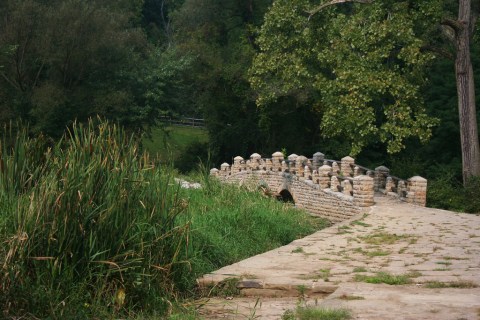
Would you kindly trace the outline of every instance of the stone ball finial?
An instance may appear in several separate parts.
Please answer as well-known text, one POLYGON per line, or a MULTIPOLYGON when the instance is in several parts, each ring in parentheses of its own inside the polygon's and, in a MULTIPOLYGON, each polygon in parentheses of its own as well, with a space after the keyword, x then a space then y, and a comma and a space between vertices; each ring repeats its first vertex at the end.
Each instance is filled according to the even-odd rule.
POLYGON ((427 180, 427 179, 424 178, 419 176, 413 176, 415 177, 411 177, 411 178, 407 180, 414 182, 425 182, 426 184, 427 180))
POLYGON ((284 156, 282 152, 278 151, 274 153, 273 152, 272 157, 281 157, 283 158, 284 156))
POLYGON ((308 158, 306 158, 306 157, 301 155, 302 156, 299 156, 295 159, 300 162, 305 162, 305 164, 308 160, 308 158))
POLYGON ((214 168, 210 170, 210 174, 213 175, 217 174, 219 171, 217 168, 214 168))
POLYGON ((226 163, 222 163, 221 166, 222 169, 228 168, 231 166, 229 164, 225 162, 226 163))
POLYGON ((289 159, 287 160, 293 161, 297 159, 298 155, 296 154, 292 154, 287 157, 289 159))
POLYGON ((324 154, 320 152, 317 152, 314 154, 313 155, 314 158, 318 158, 323 160, 325 155, 324 154))
POLYGON ((378 166, 380 167, 376 167, 375 170, 376 171, 388 171, 391 169, 386 168, 388 167, 382 166, 378 166))
POLYGON ((234 161, 243 161, 244 159, 244 158, 240 156, 236 156, 234 159, 234 161))
POLYGON ((250 157, 250 159, 261 159, 261 155, 257 153, 253 153, 250 157))
POLYGON ((345 161, 354 161, 354 158, 350 157, 351 156, 348 156, 344 157, 340 160, 345 161))

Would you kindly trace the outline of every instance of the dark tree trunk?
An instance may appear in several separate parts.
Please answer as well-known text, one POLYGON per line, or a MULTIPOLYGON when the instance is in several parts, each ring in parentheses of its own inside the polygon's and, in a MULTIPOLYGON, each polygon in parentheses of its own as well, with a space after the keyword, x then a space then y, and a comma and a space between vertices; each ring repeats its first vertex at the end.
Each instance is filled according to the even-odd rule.
POLYGON ((455 41, 456 51, 456 56, 455 65, 458 100, 462 157, 463 177, 464 185, 471 176, 480 176, 480 153, 477 122, 476 115, 474 77, 470 54, 470 43, 473 26, 475 19, 472 15, 472 11, 471 0, 459 0, 459 12, 457 24, 455 41))

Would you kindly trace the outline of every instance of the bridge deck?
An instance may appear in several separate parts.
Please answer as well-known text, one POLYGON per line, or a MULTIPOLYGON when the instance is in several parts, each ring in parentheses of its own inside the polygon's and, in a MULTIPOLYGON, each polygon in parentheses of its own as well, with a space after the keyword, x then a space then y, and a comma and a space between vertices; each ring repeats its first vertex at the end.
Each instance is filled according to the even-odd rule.
POLYGON ((480 286, 480 216, 409 205, 378 196, 375 207, 365 208, 365 213, 274 250, 250 258, 218 270, 199 279, 200 284, 218 283, 227 278, 236 277, 241 279, 242 293, 245 297, 234 297, 232 301, 221 298, 210 300, 203 309, 206 318, 243 319, 253 313, 260 319, 280 319, 286 309, 295 309, 299 294, 306 295, 305 302, 310 305, 317 303, 321 306, 341 306, 351 309, 355 319, 478 319, 480 312, 480 288, 474 286, 480 286), (375 275, 378 271, 398 275, 407 275, 412 284, 394 286, 383 284, 370 284, 354 280, 359 275, 375 275), (449 288, 435 289, 427 288, 429 283, 452 283, 465 288, 449 288), (249 296, 261 296, 261 303, 255 306, 257 299, 249 296), (348 296, 356 296, 364 299, 348 300, 348 296))

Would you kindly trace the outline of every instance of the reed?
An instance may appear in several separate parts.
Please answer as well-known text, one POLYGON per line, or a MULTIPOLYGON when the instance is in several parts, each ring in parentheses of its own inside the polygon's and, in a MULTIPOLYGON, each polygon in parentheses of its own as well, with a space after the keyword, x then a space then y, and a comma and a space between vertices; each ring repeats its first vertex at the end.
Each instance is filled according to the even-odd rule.
POLYGON ((168 297, 176 292, 171 273, 175 265, 184 263, 177 258, 185 245, 188 222, 177 224, 176 220, 183 210, 178 197, 178 187, 173 183, 170 168, 158 168, 147 154, 139 154, 135 141, 116 125, 92 120, 86 125, 74 124, 58 143, 51 147, 41 148, 40 138, 29 138, 24 130, 20 131, 10 148, 3 147, 0 192, 3 219, 5 247, 2 256, 2 272, 0 277, 3 294, 0 300, 7 315, 21 315, 35 310, 35 317, 62 318, 73 310, 78 313, 78 305, 86 306, 83 311, 87 318, 100 311, 110 314, 130 312, 154 305, 168 307, 168 297))

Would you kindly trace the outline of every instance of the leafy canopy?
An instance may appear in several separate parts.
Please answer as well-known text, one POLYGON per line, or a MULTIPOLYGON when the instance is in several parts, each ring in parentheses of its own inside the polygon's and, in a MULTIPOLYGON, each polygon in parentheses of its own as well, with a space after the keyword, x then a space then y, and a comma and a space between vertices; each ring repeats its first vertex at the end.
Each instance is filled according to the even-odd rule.
POLYGON ((327 7, 313 15, 308 15, 319 1, 297 0, 277 0, 272 6, 260 31, 258 42, 261 52, 257 54, 250 70, 250 82, 258 94, 257 103, 261 108, 273 108, 277 99, 283 96, 307 96, 314 99, 313 108, 322 114, 321 129, 326 137, 341 137, 351 142, 351 154, 356 156, 366 145, 379 141, 386 143, 388 152, 394 153, 403 149, 406 138, 417 137, 423 142, 428 140, 437 121, 427 115, 420 91, 426 82, 425 69, 434 58, 434 54, 423 49, 425 42, 421 37, 432 31, 433 21, 439 20, 441 1, 375 1, 369 4, 350 3, 327 7))

